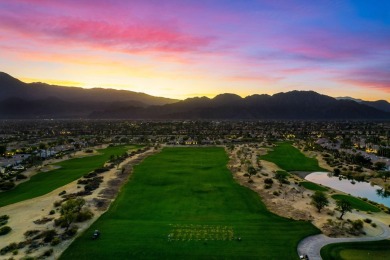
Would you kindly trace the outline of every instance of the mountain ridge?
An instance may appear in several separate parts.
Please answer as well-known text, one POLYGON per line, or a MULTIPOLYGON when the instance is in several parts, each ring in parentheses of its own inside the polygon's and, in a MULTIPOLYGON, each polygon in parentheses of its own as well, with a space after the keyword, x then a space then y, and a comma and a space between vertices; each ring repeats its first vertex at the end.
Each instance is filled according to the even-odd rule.
POLYGON ((263 94, 256 94, 243 97, 230 93, 219 94, 213 98, 203 97, 195 97, 184 100, 178 100, 151 96, 147 94, 123 90, 103 89, 99 88, 89 89, 51 85, 44 83, 25 83, 3 72, 0 72, 0 119, 74 118, 114 119, 149 119, 156 120, 161 119, 165 120, 176 119, 205 119, 238 120, 242 119, 255 120, 296 120, 371 119, 390 119, 390 104, 386 101, 363 101, 359 102, 350 98, 335 98, 312 91, 295 91, 277 93, 273 95, 263 94))
POLYGON ((278 93, 271 96, 267 95, 253 95, 242 98, 234 94, 221 94, 211 99, 206 97, 198 98, 191 98, 171 104, 167 104, 163 106, 153 106, 146 108, 137 108, 131 107, 118 110, 96 111, 91 114, 92 118, 144 119, 214 119, 223 120, 228 119, 269 120, 275 119, 280 120, 314 120, 319 119, 324 120, 343 119, 390 119, 390 113, 385 112, 372 107, 349 100, 338 100, 334 98, 311 91, 293 91, 284 93, 278 93))

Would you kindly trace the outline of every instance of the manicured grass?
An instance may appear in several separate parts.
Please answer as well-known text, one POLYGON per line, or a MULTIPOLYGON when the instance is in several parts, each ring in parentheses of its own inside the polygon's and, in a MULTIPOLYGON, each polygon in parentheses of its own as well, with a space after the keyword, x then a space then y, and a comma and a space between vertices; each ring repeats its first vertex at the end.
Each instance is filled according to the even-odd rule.
POLYGON ((301 182, 300 181, 300 185, 305 188, 311 190, 316 191, 320 191, 324 192, 328 191, 328 188, 322 186, 311 182, 305 181, 301 182))
POLYGON ((126 184, 109 210, 102 216, 64 252, 61 259, 297 259, 296 246, 303 237, 320 232, 313 225, 307 222, 291 220, 277 216, 269 212, 256 193, 236 183, 226 167, 228 158, 223 148, 211 147, 207 148, 164 148, 161 153, 149 157, 136 167, 130 181, 126 184), (101 238, 92 241, 91 236, 95 229, 101 230, 101 238), (241 241, 236 240, 241 237, 241 241))
POLYGON ((381 241, 365 242, 347 243, 343 243, 331 244, 326 246, 321 249, 321 257, 325 260, 331 260, 352 259, 356 260, 377 259, 390 259, 390 240, 383 240, 381 241))
POLYGON ((283 143, 278 143, 276 147, 273 148, 273 151, 268 152, 267 154, 260 157, 260 159, 272 162, 279 166, 281 168, 287 171, 327 171, 319 166, 316 159, 307 157, 296 148, 287 142, 283 143))
POLYGON ((331 197, 336 200, 340 200, 343 199, 349 201, 353 208, 363 211, 380 212, 380 209, 377 207, 368 203, 362 200, 348 195, 336 194, 331 196, 331 197))
POLYGON ((47 172, 41 172, 33 176, 29 181, 22 183, 14 188, 12 190, 0 193, 0 207, 43 195, 52 191, 75 180, 101 166, 107 161, 108 161, 111 155, 121 155, 130 149, 138 148, 138 146, 117 146, 113 147, 97 150, 101 154, 82 158, 76 158, 53 164, 61 167, 61 168, 47 172))

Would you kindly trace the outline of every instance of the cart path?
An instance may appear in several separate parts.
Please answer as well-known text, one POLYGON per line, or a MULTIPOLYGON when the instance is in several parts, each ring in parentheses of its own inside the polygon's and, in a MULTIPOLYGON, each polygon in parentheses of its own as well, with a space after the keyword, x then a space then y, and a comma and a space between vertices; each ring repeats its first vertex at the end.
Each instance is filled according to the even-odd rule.
MULTIPOLYGON (((344 238, 333 238, 326 236, 322 234, 306 237, 305 239, 301 240, 297 247, 298 255, 307 255, 310 260, 318 260, 322 259, 320 255, 320 249, 326 245, 335 243, 352 242, 376 241, 390 238, 390 230, 389 226, 375 219, 375 223, 382 229, 382 233, 376 236, 370 237, 344 238)), ((363 216, 363 214, 358 214, 363 216)))

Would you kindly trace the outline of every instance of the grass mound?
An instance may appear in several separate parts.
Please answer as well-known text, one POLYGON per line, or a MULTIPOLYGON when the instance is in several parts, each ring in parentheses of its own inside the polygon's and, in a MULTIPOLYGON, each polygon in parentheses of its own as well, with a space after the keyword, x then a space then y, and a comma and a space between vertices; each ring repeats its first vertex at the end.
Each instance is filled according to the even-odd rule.
POLYGON ((60 259, 232 259, 297 259, 296 246, 302 238, 319 232, 313 225, 307 222, 289 220, 275 215, 269 212, 256 193, 236 183, 226 167, 228 158, 223 148, 164 148, 162 152, 149 157, 136 167, 130 181, 126 184, 109 210, 99 219, 64 252, 60 259), (101 231, 101 238, 92 241, 91 236, 96 228, 101 231))
POLYGON ((281 168, 287 171, 327 171, 319 166, 316 159, 307 157, 296 148, 291 145, 291 143, 285 142, 283 143, 278 143, 276 147, 271 151, 265 155, 261 156, 260 159, 272 162, 279 166, 281 168))
POLYGON ((380 212, 380 209, 377 207, 366 202, 362 200, 348 195, 336 194, 331 196, 333 199, 338 200, 345 199, 343 200, 349 201, 353 208, 359 210, 363 211, 380 212))
POLYGON ((328 188, 322 186, 311 182, 305 181, 298 183, 303 187, 310 190, 316 191, 320 191, 324 192, 328 191, 328 188))
POLYGON ((36 197, 46 194, 77 179, 99 167, 103 166, 104 163, 109 160, 111 155, 121 155, 128 150, 138 148, 135 146, 112 146, 98 150, 100 154, 98 155, 88 157, 71 159, 55 164, 60 167, 60 168, 47 172, 41 172, 31 177, 29 181, 22 183, 9 191, 0 193, 0 207, 36 197))
POLYGON ((332 244, 326 246, 321 249, 321 257, 325 260, 331 260, 352 259, 356 260, 377 259, 389 259, 390 253, 390 240, 384 240, 380 241, 366 242, 344 243, 340 243, 332 244))

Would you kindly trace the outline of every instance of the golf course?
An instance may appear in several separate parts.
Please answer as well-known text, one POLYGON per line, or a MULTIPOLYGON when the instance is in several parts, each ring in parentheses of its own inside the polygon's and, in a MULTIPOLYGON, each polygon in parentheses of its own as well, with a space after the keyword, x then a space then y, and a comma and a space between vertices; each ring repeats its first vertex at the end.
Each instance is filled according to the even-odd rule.
POLYGON ((277 143, 275 147, 270 151, 266 154, 260 157, 260 159, 272 162, 281 168, 286 171, 306 171, 310 172, 315 171, 327 171, 319 166, 318 161, 314 158, 308 158, 290 143, 288 142, 280 142, 282 143, 277 143))
POLYGON ((268 211, 256 193, 236 183, 227 167, 228 157, 223 148, 216 147, 200 148, 165 148, 159 153, 151 156, 135 167, 133 173, 108 211, 104 214, 85 232, 78 237, 62 255, 60 259, 298 259, 297 250, 297 243, 305 237, 319 233, 318 229, 308 222, 296 221, 280 217, 268 211), (91 238, 94 230, 100 230, 101 236, 96 241, 91 238))
POLYGON ((97 150, 99 154, 80 158, 76 158, 64 161, 54 164, 58 169, 53 170, 46 172, 41 172, 31 177, 31 179, 17 186, 13 189, 5 192, 0 192, 0 207, 40 196, 50 192, 71 182, 77 179, 99 167, 103 166, 104 163, 109 160, 112 155, 121 155, 129 150, 140 148, 137 146, 110 146, 106 148, 97 150))

